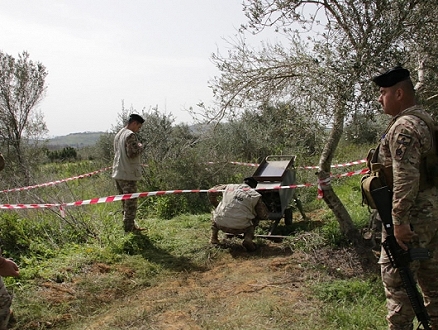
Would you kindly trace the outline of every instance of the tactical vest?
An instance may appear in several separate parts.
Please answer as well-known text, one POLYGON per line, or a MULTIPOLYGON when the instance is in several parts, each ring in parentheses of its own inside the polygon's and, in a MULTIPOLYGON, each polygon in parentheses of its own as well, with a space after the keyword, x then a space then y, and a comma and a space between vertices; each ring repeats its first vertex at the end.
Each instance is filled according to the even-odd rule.
POLYGON ((229 184, 223 193, 222 200, 218 206, 213 212, 213 219, 218 225, 234 229, 243 229, 252 225, 252 221, 256 216, 255 207, 261 196, 258 192, 252 189, 246 184, 229 184))
POLYGON ((424 156, 420 165, 420 190, 432 187, 433 186, 438 187, 438 126, 432 118, 428 116, 423 113, 408 113, 416 116, 424 121, 427 125, 431 134, 432 140, 432 146, 428 153, 424 156))
MULTIPOLYGON (((432 146, 428 152, 423 156, 420 162, 420 177, 419 190, 422 191, 431 187, 434 186, 438 187, 438 147, 437 143, 438 139, 438 127, 431 117, 421 112, 412 110, 404 113, 399 117, 395 118, 386 129, 385 134, 387 133, 396 120, 403 116, 409 115, 413 115, 424 121, 427 125, 431 134, 432 142, 432 146)), ((392 165, 386 166, 377 162, 377 157, 380 144, 375 149, 371 149, 367 156, 367 166, 370 170, 369 173, 362 177, 361 181, 362 199, 362 204, 368 205, 375 210, 376 207, 369 192, 379 187, 388 186, 392 191, 393 185, 393 180, 392 165)))
POLYGON ((127 139, 131 134, 135 134, 132 131, 126 128, 122 128, 116 135, 114 140, 115 154, 113 162, 112 178, 118 180, 136 181, 140 180, 142 176, 141 167, 141 159, 140 154, 132 158, 128 157, 125 145, 127 139))

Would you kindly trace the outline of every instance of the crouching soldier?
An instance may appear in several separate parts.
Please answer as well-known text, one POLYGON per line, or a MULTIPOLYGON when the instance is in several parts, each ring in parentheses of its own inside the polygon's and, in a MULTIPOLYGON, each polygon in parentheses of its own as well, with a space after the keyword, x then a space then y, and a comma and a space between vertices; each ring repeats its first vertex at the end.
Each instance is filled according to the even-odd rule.
POLYGON ((208 192, 208 196, 211 203, 215 208, 212 213, 212 230, 210 244, 219 244, 218 235, 219 230, 235 235, 244 234, 244 238, 242 244, 248 251, 254 251, 257 246, 253 243, 255 228, 260 220, 268 219, 268 210, 261 198, 261 194, 254 190, 257 185, 257 180, 252 177, 244 178, 244 184, 239 184, 217 185, 208 192), (219 202, 217 198, 222 194, 222 200, 219 202), (224 190, 222 193, 216 190, 224 190))

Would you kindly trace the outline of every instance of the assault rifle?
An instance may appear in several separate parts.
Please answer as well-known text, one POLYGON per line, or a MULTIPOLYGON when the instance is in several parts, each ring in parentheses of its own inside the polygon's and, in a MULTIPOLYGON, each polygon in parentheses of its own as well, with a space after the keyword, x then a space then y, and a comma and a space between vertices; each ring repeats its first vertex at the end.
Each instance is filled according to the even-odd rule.
POLYGON ((417 329, 431 330, 430 319, 424 304, 423 297, 420 293, 409 266, 410 262, 417 260, 426 260, 432 257, 430 253, 426 248, 411 248, 406 251, 400 247, 395 238, 391 212, 392 208, 392 191, 386 186, 371 191, 371 195, 373 199, 387 234, 386 238, 382 245, 386 252, 393 267, 398 269, 401 279, 419 323, 417 329))

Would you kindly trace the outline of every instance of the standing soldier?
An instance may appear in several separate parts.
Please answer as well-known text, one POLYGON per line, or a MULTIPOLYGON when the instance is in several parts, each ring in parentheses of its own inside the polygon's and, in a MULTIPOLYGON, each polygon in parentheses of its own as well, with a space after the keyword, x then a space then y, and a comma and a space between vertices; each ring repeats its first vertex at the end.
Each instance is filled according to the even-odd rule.
MULTIPOLYGON (((0 256, 0 330, 4 330, 8 329, 8 324, 10 319, 11 313, 10 307, 12 302, 12 297, 7 290, 3 282, 2 277, 6 277, 11 276, 15 277, 19 276, 19 270, 17 265, 11 260, 0 256)), ((4 169, 5 163, 3 155, 0 152, 0 171, 4 169)), ((1 248, 0 251, 1 254, 1 248)))
MULTIPOLYGON (((432 329, 438 330, 438 282, 436 278, 438 271, 438 192, 426 170, 426 156, 433 146, 433 136, 426 122, 419 117, 430 118, 416 102, 414 87, 408 70, 398 66, 373 79, 374 83, 381 88, 378 100, 386 114, 392 116, 392 120, 377 149, 377 163, 383 167, 386 182, 392 183, 392 218, 394 230, 394 236, 402 249, 407 250, 408 246, 427 248, 432 254, 432 258, 420 261, 416 260, 410 263, 410 267, 422 290, 426 307, 431 319, 432 329)), ((382 249, 379 262, 381 266, 381 274, 387 302, 387 319, 390 329, 404 330, 413 329, 413 321, 415 314, 401 279, 398 269, 392 266, 384 249, 382 249)), ((386 237, 386 231, 382 232, 382 242, 386 237)))
MULTIPOLYGON (((141 178, 142 174, 141 161, 141 154, 143 150, 143 145, 139 142, 135 133, 139 132, 145 120, 140 116, 136 114, 130 114, 127 125, 120 130, 116 135, 114 141, 114 150, 115 154, 113 164, 112 178, 115 179, 117 189, 120 194, 129 194, 137 192, 137 183, 141 178)), ((123 220, 125 232, 138 232, 144 230, 137 225, 135 221, 137 206, 137 199, 122 200, 123 206, 123 220)))

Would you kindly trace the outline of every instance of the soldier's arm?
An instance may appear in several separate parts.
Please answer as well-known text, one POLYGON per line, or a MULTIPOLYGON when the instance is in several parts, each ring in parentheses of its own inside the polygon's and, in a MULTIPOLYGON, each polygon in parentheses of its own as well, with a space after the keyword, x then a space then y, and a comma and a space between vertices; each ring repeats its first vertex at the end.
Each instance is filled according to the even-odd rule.
POLYGON ((420 165, 423 155, 425 142, 431 142, 425 139, 430 138, 427 127, 420 125, 420 119, 414 117, 413 119, 403 117, 400 120, 403 124, 395 127, 390 146, 391 153, 393 156, 393 176, 394 182, 393 189, 392 218, 394 226, 394 235, 398 244, 405 250, 409 249, 406 243, 411 241, 415 235, 411 228, 409 216, 411 208, 414 207, 416 198, 419 190, 420 176, 420 165))
POLYGON ((218 198, 221 196, 222 196, 222 192, 214 191, 217 190, 224 190, 226 186, 227 185, 218 185, 214 187, 209 191, 208 190, 207 195, 211 204, 216 208, 219 204, 218 198))
POLYGON ((139 155, 143 150, 143 145, 140 143, 135 135, 136 134, 130 134, 126 140, 125 145, 127 153, 127 155, 129 158, 133 158, 139 155))
POLYGON ((269 213, 269 211, 267 207, 260 197, 255 207, 256 214, 257 214, 256 218, 261 220, 265 220, 268 219, 269 213))
POLYGON ((408 118, 403 117, 396 123, 400 125, 394 125, 394 129, 390 138, 390 149, 393 156, 392 162, 393 178, 393 202, 392 215, 394 225, 409 224, 409 212, 415 202, 419 190, 420 174, 420 164, 422 157, 422 138, 428 135, 427 127, 423 127, 415 125, 420 119, 413 118, 416 122, 412 123, 408 118))

